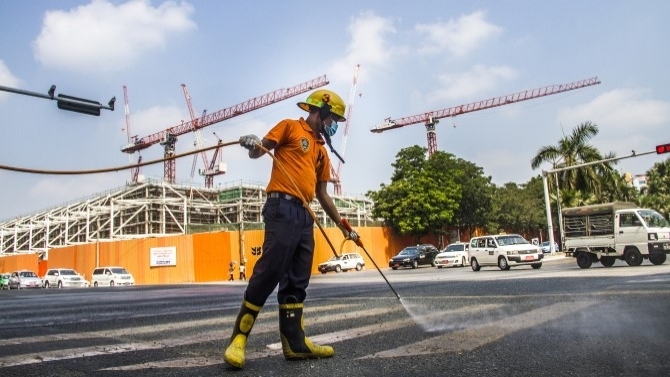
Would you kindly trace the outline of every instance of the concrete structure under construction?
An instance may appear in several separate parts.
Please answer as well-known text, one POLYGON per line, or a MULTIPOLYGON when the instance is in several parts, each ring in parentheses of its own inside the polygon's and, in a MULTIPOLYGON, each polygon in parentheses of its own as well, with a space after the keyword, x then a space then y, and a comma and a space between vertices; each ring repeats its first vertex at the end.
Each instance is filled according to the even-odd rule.
MULTIPOLYGON (((266 199, 265 185, 258 183, 236 182, 213 188, 197 187, 191 184, 170 183, 150 179, 143 182, 122 187, 65 205, 9 220, 0 224, 0 254, 31 253, 43 254, 50 249, 73 245, 106 241, 208 232, 218 230, 259 229, 263 227, 261 212, 266 199)), ((379 225, 371 217, 372 202, 367 199, 341 196, 333 198, 340 214, 354 227, 379 225)), ((316 200, 309 204, 323 228, 334 226, 316 200)))

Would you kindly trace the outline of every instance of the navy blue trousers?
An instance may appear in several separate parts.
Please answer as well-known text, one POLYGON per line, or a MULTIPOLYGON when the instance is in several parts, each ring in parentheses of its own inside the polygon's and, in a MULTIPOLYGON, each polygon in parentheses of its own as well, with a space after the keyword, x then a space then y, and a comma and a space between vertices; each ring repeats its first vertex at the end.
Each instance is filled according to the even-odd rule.
POLYGON ((286 296, 294 296, 300 304, 305 301, 306 295, 306 289, 310 281, 314 250, 314 221, 306 208, 302 204, 279 198, 269 198, 265 204, 262 213, 265 226, 265 233, 262 254, 255 265, 245 293, 245 299, 254 305, 263 306, 271 293, 279 285, 277 297, 279 304, 283 304, 286 296))

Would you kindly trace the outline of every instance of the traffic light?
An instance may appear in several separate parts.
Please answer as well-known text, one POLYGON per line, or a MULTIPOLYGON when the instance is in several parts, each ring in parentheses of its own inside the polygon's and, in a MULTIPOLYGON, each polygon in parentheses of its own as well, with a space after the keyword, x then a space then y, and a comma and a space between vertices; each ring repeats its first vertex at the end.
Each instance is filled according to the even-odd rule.
POLYGON ((656 148, 656 152, 657 154, 670 153, 670 143, 666 143, 668 144, 657 145, 656 148))
POLYGON ((70 96, 59 94, 57 97, 57 106, 59 109, 81 113, 90 115, 99 116, 100 114, 101 104, 98 102, 70 96))

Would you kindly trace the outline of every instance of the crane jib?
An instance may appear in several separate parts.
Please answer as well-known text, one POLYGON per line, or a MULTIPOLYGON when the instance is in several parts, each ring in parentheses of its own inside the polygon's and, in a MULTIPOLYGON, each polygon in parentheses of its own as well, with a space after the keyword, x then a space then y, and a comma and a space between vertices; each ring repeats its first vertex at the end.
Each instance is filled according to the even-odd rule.
POLYGON ((133 153, 147 148, 164 140, 168 134, 175 136, 179 136, 191 132, 195 129, 201 129, 208 126, 231 118, 281 101, 306 92, 319 87, 326 86, 329 82, 325 75, 319 77, 289 88, 283 88, 249 100, 233 106, 208 114, 203 117, 171 127, 163 131, 140 138, 136 138, 135 142, 129 144, 121 148, 122 153, 133 153))
POLYGON ((402 118, 394 119, 387 118, 383 123, 376 126, 369 131, 377 133, 409 125, 423 123, 423 124, 436 123, 434 121, 442 118, 451 117, 467 113, 491 108, 551 95, 595 85, 600 84, 600 80, 596 77, 590 78, 565 84, 551 85, 536 89, 523 91, 507 95, 484 100, 440 110, 402 118))

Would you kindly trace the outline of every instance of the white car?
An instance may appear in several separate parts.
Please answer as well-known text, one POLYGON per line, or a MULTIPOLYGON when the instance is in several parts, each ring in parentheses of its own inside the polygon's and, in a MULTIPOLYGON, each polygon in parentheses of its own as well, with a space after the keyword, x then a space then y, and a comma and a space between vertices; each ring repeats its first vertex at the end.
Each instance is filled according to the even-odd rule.
POLYGON ((12 273, 9 279, 9 289, 39 288, 42 288, 42 281, 35 272, 28 270, 20 270, 12 273))
POLYGON ((43 287, 46 288, 55 287, 59 288, 72 287, 88 287, 88 282, 74 270, 65 268, 55 268, 47 270, 42 280, 43 287))
POLYGON ((124 285, 126 286, 135 284, 135 280, 131 273, 124 269, 126 268, 113 266, 114 267, 101 267, 94 269, 91 280, 94 287, 103 286, 112 286, 124 285))
POLYGON ((541 269, 544 254, 539 246, 531 244, 524 238, 517 234, 504 234, 502 235, 473 237, 470 242, 469 258, 472 270, 478 271, 485 266, 496 266, 501 270, 509 270, 511 266, 529 265, 534 269, 541 269))
POLYGON ((345 253, 338 257, 334 256, 327 261, 318 265, 318 269, 323 275, 329 271, 334 271, 337 273, 354 269, 358 271, 362 270, 365 265, 364 259, 357 253, 345 253))
POLYGON ((469 243, 457 242, 449 245, 436 256, 434 262, 437 268, 441 268, 451 266, 458 266, 463 267, 468 264, 468 257, 469 243))

